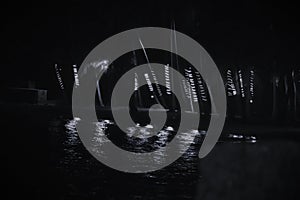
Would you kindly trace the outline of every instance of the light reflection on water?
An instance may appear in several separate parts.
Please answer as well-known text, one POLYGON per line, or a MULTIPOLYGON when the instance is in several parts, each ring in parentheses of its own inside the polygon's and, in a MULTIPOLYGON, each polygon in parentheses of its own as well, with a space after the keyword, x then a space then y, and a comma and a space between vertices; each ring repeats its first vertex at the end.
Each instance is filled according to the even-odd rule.
MULTIPOLYGON (((158 164, 165 162, 166 156, 166 149, 161 147, 165 145, 166 146, 168 145, 170 136, 174 132, 174 128, 170 126, 164 128, 158 132, 153 125, 149 124, 144 126, 137 125, 133 127, 128 127, 127 130, 126 135, 128 138, 129 143, 128 145, 132 146, 131 148, 142 150, 140 146, 145 145, 149 145, 150 137, 156 135, 157 138, 152 145, 158 150, 152 151, 154 152, 153 161, 158 164), (139 138, 139 141, 134 139, 139 138)), ((107 157, 106 152, 103 151, 101 147, 106 143, 111 141, 106 136, 110 134, 108 128, 108 127, 115 124, 111 121, 107 120, 100 120, 99 122, 95 122, 96 127, 92 141, 92 151, 101 157, 107 157)), ((200 132, 195 130, 189 130, 179 135, 174 136, 180 141, 178 145, 179 152, 183 154, 186 152, 186 147, 192 145, 190 144, 195 144, 194 138, 197 136, 200 136, 200 132)), ((146 165, 150 161, 140 158, 134 161, 142 165, 146 165)), ((197 154, 196 150, 187 153, 187 155, 184 155, 186 159, 189 159, 197 154)), ((138 158, 128 157, 126 159, 132 160, 138 158)))
POLYGON ((79 119, 75 118, 76 119, 68 120, 65 125, 66 132, 65 137, 66 137, 64 141, 63 142, 64 146, 64 150, 66 154, 65 159, 60 162, 64 162, 61 164, 66 164, 71 162, 74 161, 82 159, 82 156, 80 152, 76 150, 76 147, 80 144, 80 140, 78 134, 77 135, 76 124, 78 123, 79 119))
POLYGON ((66 133, 67 138, 65 142, 65 143, 67 146, 78 145, 79 143, 79 138, 77 133, 76 126, 80 120, 81 119, 75 118, 71 120, 70 121, 69 119, 65 125, 66 131, 67 135, 66 133))
MULTIPOLYGON (((63 153, 61 157, 56 156, 59 166, 57 166, 67 179, 67 183, 71 188, 67 188, 65 197, 96 197, 100 197, 97 199, 120 199, 124 196, 128 199, 176 199, 228 199, 233 196, 229 191, 236 190, 238 197, 263 195, 260 191, 276 187, 276 182, 281 183, 282 177, 277 174, 284 167, 293 167, 289 163, 295 163, 297 156, 300 151, 298 143, 293 141, 284 142, 278 141, 267 142, 263 141, 257 142, 257 137, 254 135, 248 135, 237 132, 233 132, 228 134, 224 134, 209 156, 205 159, 199 160, 197 155, 202 139, 205 135, 205 131, 192 130, 188 130, 180 135, 176 135, 180 140, 179 149, 187 143, 191 143, 190 147, 183 156, 171 165, 158 171, 136 175, 121 173, 111 169, 107 168, 91 156, 83 146, 76 130, 76 124, 81 123, 80 119, 64 120, 60 119, 63 129, 59 130, 55 128, 50 130, 58 132, 54 137, 61 137, 63 153), (267 175, 272 172, 272 176, 267 175), (194 136, 197 138, 193 141, 194 136), (87 187, 89 189, 81 189, 87 187), (225 196, 229 198, 222 198, 225 196)), ((113 133, 110 128, 116 126, 113 121, 105 120, 101 120, 93 124, 94 132, 92 139, 94 146, 94 151, 98 151, 99 154, 105 156, 101 150, 101 146, 107 142, 111 142, 105 136, 113 133)), ((144 127, 137 125, 129 128, 125 134, 134 146, 135 138, 138 134, 141 144, 147 144, 148 136, 152 134, 155 128, 149 125, 144 127)), ((168 137, 175 132, 172 127, 166 127, 156 133, 157 139, 153 144, 157 146, 158 150, 153 158, 154 161, 158 163, 163 162, 164 156, 164 151, 158 148, 169 142, 168 137)), ((292 177, 286 175, 286 184, 292 177)), ((59 123, 52 123, 55 127, 59 123)), ((280 173, 285 173, 283 169, 280 173)))
MULTIPOLYGON (((168 139, 173 132, 174 134, 174 128, 170 126, 165 127, 161 130, 157 132, 157 130, 150 124, 143 126, 136 124, 135 126, 127 128, 126 135, 130 143, 134 148, 139 149, 138 145, 147 145, 148 139, 152 136, 156 134, 157 138, 153 144, 156 149, 153 159, 156 163, 164 162, 166 154, 165 149, 160 147, 169 143, 168 139), (135 140, 135 138, 139 138, 139 140, 135 140)), ((181 156, 187 160, 195 159, 193 158, 197 157, 198 152, 196 147, 199 142, 205 135, 207 131, 201 130, 188 130, 180 134, 176 134, 175 137, 179 140, 178 151, 184 155, 181 156), (186 152, 186 146, 190 146, 190 147, 186 152)), ((108 127, 115 126, 114 122, 110 120, 105 119, 94 122, 92 127, 94 128, 93 135, 91 140, 92 148, 91 150, 99 156, 103 157, 107 156, 101 147, 106 143, 111 142, 106 135, 110 135, 108 127)), ((67 156, 66 160, 68 161, 81 159, 83 155, 80 155, 80 152, 76 151, 76 146, 82 143, 81 142, 76 129, 76 125, 82 121, 78 117, 71 120, 67 120, 65 125, 66 131, 66 140, 64 141, 65 149, 67 156)), ((255 136, 250 136, 241 134, 231 133, 226 135, 225 140, 235 143, 247 142, 248 143, 256 143, 257 140, 255 136)), ((140 164, 147 161, 139 160, 140 164)))
POLYGON ((108 120, 102 120, 98 122, 94 122, 95 128, 94 134, 92 138, 92 142, 93 146, 91 150, 92 151, 96 153, 97 155, 101 156, 105 156, 105 153, 101 148, 104 144, 110 142, 110 140, 106 137, 105 132, 109 125, 115 124, 112 121, 108 120))

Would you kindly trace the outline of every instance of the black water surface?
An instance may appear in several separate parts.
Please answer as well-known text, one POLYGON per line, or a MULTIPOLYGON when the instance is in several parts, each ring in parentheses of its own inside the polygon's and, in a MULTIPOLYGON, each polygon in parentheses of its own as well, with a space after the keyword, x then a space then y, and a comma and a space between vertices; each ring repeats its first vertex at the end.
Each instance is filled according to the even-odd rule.
MULTIPOLYGON (((205 158, 200 160, 197 156, 201 138, 201 132, 191 131, 186 133, 183 140, 189 140, 191 134, 198 134, 197 138, 187 152, 179 159, 169 166, 155 172, 140 174, 133 174, 116 171, 102 164, 90 155, 82 144, 74 127, 77 121, 67 115, 63 115, 48 111, 39 111, 28 108, 26 111, 5 113, 4 126, 2 130, 1 174, 4 191, 10 199, 21 196, 33 199, 176 199, 290 199, 297 199, 300 176, 300 147, 298 138, 274 138, 270 136, 260 139, 259 135, 254 132, 252 135, 229 133, 224 134, 211 153, 205 158)), ((98 133, 105 130, 109 134, 118 134, 112 131, 114 126, 112 121, 98 120, 98 133)), ((152 127, 144 128, 138 127, 129 127, 127 134, 135 135, 140 133, 147 134, 152 127)))

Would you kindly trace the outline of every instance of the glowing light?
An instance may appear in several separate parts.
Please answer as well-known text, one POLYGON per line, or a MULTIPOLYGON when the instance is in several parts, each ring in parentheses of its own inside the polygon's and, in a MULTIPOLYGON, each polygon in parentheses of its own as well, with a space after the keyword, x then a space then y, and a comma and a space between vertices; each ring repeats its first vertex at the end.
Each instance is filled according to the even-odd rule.
POLYGON ((166 92, 169 96, 171 93, 171 88, 170 77, 169 68, 169 64, 168 64, 166 65, 165 66, 165 78, 166 86, 167 90, 166 88, 166 92))
POLYGON ((153 89, 152 84, 150 80, 149 76, 146 72, 146 74, 144 74, 144 76, 146 80, 148 87, 151 92, 153 92, 153 89))
POLYGON ((227 71, 227 84, 226 82, 227 88, 227 92, 228 96, 235 96, 237 93, 235 85, 233 79, 232 71, 229 68, 227 71))
POLYGON ((73 69, 74 77, 75 87, 78 87, 79 85, 79 79, 78 75, 77 66, 75 65, 73 65, 73 69))
POLYGON ((61 67, 58 66, 58 64, 55 64, 54 66, 57 79, 59 83, 61 90, 64 90, 65 89, 64 86, 60 72, 62 70, 61 67))

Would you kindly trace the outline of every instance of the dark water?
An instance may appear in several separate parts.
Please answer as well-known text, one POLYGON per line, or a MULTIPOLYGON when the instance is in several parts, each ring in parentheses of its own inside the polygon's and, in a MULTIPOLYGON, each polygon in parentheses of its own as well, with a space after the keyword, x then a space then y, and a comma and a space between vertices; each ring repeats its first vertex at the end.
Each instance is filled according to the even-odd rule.
MULTIPOLYGON (((196 139, 188 151, 179 159, 171 165, 158 171, 142 174, 132 174, 120 172, 107 167, 99 162, 89 154, 80 141, 75 128, 77 121, 69 117, 46 112, 37 114, 29 108, 26 112, 18 113, 10 113, 6 118, 2 135, 2 177, 4 189, 10 199, 21 196, 35 199, 181 199, 297 199, 300 177, 300 147, 298 137, 285 138, 283 133, 281 138, 270 137, 261 139, 258 134, 224 133, 222 137, 211 153, 205 158, 200 160, 197 156, 202 136, 201 132, 191 130, 182 138, 183 142, 190 142, 191 135, 196 134, 196 139)), ((95 133, 98 138, 96 142, 104 142, 100 137, 102 133, 114 134, 114 125, 112 121, 99 120, 96 124, 95 133)), ((151 132, 152 126, 145 127, 128 127, 127 136, 136 136, 142 133, 145 137, 151 132)), ((166 140, 166 135, 173 130, 169 128, 159 136, 162 143, 166 140)), ((140 146, 144 145, 145 140, 141 140, 140 146)))

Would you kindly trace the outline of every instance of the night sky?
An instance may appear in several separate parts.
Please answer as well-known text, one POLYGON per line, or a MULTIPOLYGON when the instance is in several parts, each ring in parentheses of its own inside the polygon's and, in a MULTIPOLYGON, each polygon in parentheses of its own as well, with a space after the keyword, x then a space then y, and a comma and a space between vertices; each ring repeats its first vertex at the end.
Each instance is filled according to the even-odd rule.
POLYGON ((53 64, 58 63, 71 69, 72 64, 80 64, 88 53, 103 40, 119 32, 133 28, 147 26, 159 26, 169 28, 173 20, 176 25, 176 30, 185 33, 198 41, 209 53, 219 67, 231 65, 247 66, 252 65, 259 67, 273 69, 281 69, 291 66, 299 65, 298 55, 300 55, 299 40, 300 31, 299 26, 299 11, 296 4, 279 4, 270 2, 252 1, 217 1, 198 1, 198 3, 189 3, 185 1, 178 3, 170 3, 159 1, 142 1, 129 3, 103 2, 72 1, 67 3, 59 3, 39 1, 39 3, 31 3, 26 1, 21 3, 14 2, 2 6, 1 19, 3 54, 2 64, 1 86, 10 86, 25 87, 28 80, 35 80, 38 88, 50 89, 57 88, 53 64))

